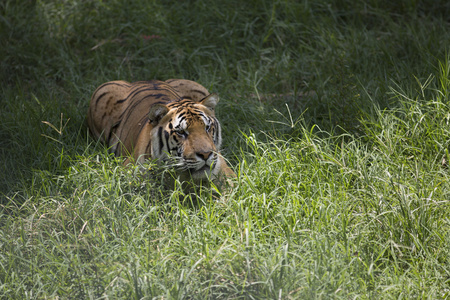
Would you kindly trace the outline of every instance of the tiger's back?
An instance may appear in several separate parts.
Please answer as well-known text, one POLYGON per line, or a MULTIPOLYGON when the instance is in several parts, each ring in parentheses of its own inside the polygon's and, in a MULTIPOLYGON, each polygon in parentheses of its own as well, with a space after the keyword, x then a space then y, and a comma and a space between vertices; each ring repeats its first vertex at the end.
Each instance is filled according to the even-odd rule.
POLYGON ((118 137, 127 136, 126 141, 122 140, 126 149, 131 148, 133 141, 135 141, 139 132, 134 129, 142 127, 148 120, 148 113, 151 106, 156 103, 162 103, 166 104, 175 101, 179 101, 183 98, 187 99, 191 99, 197 102, 206 97, 209 93, 204 87, 197 83, 189 80, 172 79, 164 82, 156 80, 146 81, 142 81, 131 83, 124 81, 113 81, 105 83, 98 87, 92 96, 87 119, 88 126, 93 136, 112 148, 111 151, 117 155, 122 154, 117 152, 117 147, 118 137))

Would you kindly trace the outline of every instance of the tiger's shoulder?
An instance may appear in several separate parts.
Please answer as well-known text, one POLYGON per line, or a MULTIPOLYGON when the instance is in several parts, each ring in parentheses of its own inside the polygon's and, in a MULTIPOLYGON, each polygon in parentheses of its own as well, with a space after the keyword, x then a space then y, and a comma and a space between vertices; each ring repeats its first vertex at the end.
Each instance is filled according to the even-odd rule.
POLYGON ((147 111, 149 107, 156 102, 167 103, 181 99, 176 90, 168 84, 162 81, 155 80, 134 82, 132 83, 120 80, 107 82, 99 86, 94 92, 91 98, 87 118, 87 123, 92 135, 96 138, 107 144, 111 144, 111 139, 114 139, 114 134, 124 117, 129 118, 135 118, 137 113, 147 111))

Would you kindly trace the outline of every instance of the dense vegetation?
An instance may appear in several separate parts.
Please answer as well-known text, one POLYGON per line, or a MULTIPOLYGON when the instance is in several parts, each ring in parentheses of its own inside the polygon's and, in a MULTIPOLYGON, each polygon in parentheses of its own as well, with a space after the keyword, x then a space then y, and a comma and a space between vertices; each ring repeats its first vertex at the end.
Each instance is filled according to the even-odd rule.
POLYGON ((345 0, 291 1, 156 1, 5 0, 0 2, 0 106, 0 299, 238 299, 356 299, 438 299, 450 296, 450 156, 449 151, 450 123, 450 4, 446 1, 357 1, 345 0), (200 191, 196 203, 178 187, 163 190, 160 177, 147 178, 136 168, 126 168, 101 145, 90 138, 84 121, 91 93, 101 83, 116 79, 133 80, 184 78, 197 81, 221 96, 217 114, 223 126, 224 153, 238 175, 233 189, 223 193, 206 189, 200 191))

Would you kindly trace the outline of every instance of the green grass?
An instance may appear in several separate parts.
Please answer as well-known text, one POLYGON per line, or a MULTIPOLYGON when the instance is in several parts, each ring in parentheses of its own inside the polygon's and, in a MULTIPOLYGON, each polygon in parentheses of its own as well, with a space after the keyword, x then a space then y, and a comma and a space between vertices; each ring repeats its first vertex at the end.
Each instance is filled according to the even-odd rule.
POLYGON ((0 299, 449 299, 450 295, 450 107, 449 4, 445 1, 223 1, 23 1, 0 2, 0 94, 0 287, 0 299), (133 81, 153 79, 185 78, 195 80, 221 96, 218 113, 223 129, 225 155, 238 175, 233 189, 224 194, 201 188, 195 201, 178 187, 162 189, 163 176, 142 174, 137 167, 125 168, 88 134, 84 119, 91 94, 100 83, 118 79, 133 81))

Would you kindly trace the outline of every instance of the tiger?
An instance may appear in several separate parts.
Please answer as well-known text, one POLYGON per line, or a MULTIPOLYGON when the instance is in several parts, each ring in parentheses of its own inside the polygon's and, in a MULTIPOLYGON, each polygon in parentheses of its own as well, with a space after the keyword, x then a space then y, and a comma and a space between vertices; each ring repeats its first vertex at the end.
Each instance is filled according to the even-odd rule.
POLYGON ((156 80, 132 82, 118 80, 104 83, 97 88, 91 97, 87 117, 87 125, 92 136, 107 146, 110 152, 117 156, 125 156, 124 165, 131 163, 142 163, 146 160, 154 160, 158 163, 164 163, 172 166, 181 181, 192 180, 197 183, 206 180, 225 182, 230 183, 230 178, 237 176, 227 164, 220 152, 222 141, 221 126, 215 115, 215 108, 220 99, 216 93, 209 93, 207 89, 198 83, 190 80, 180 79, 170 79, 165 81, 156 80))

